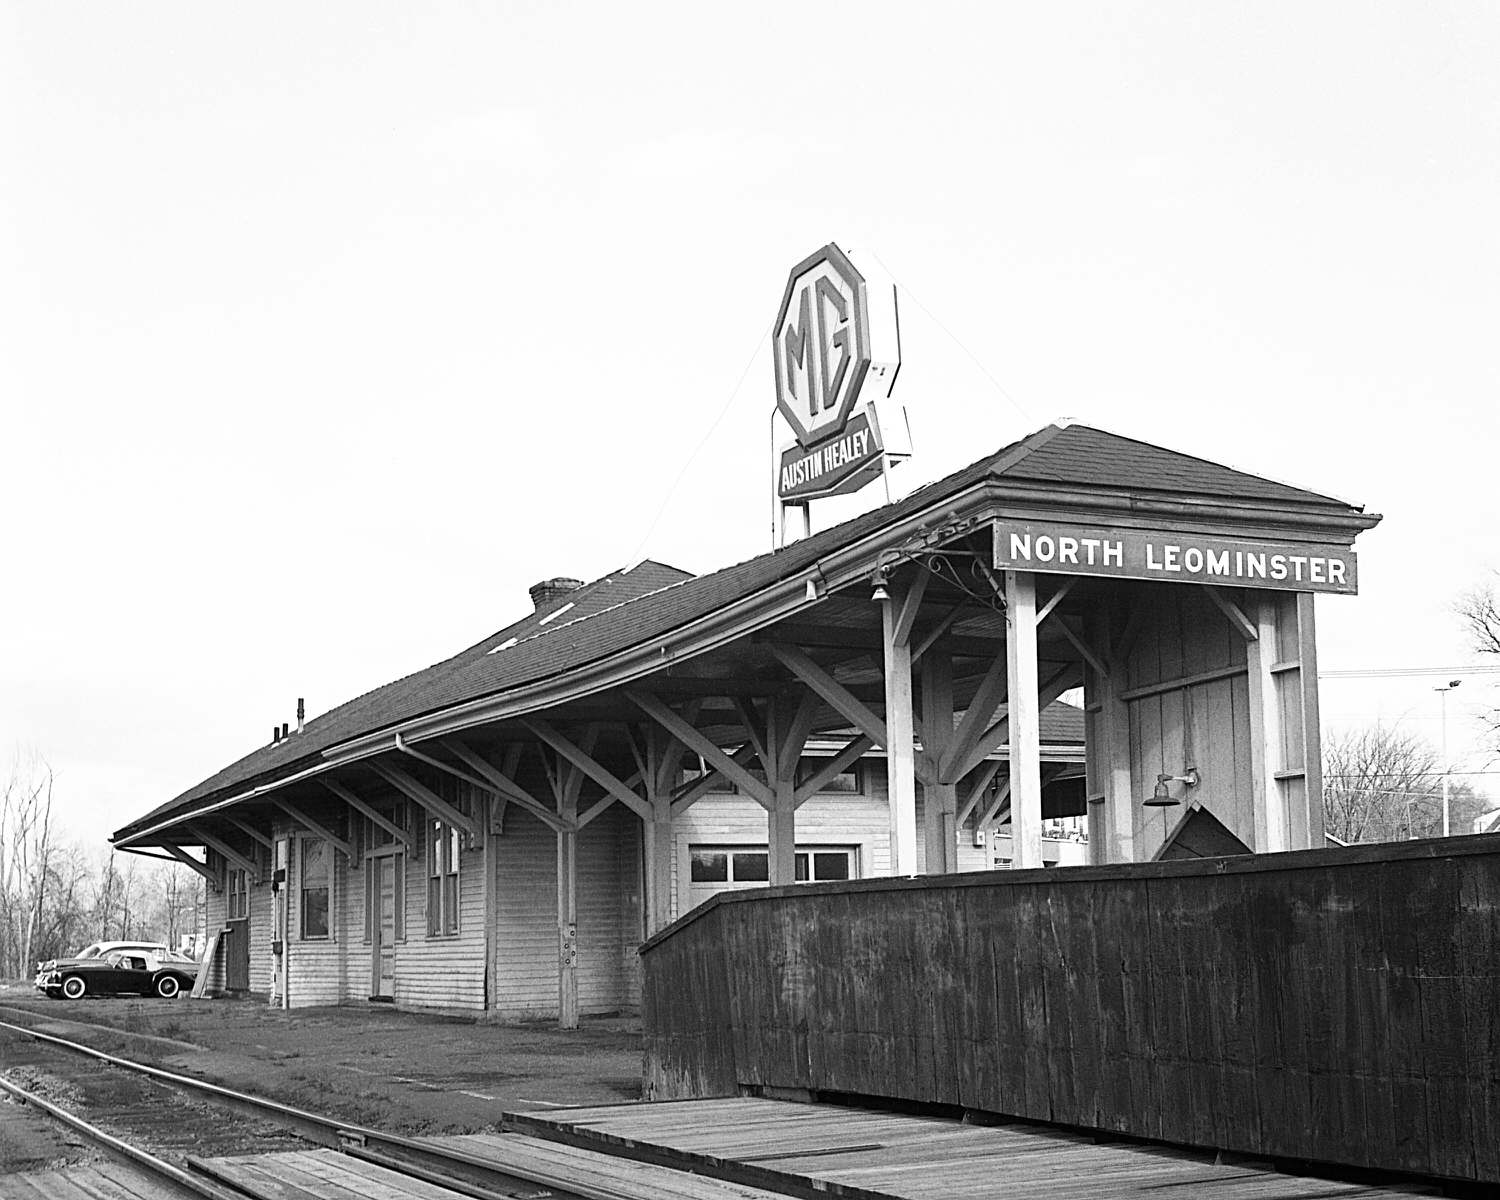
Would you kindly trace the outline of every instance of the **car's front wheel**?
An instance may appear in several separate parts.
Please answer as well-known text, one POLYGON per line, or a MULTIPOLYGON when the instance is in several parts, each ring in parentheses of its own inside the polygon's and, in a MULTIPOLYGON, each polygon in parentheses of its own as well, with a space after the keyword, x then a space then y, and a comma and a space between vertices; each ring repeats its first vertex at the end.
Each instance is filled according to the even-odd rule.
POLYGON ((176 997, 181 989, 178 979, 171 975, 163 975, 156 981, 156 992, 161 998, 170 999, 176 997))
POLYGON ((63 995, 68 999, 75 1000, 83 997, 87 990, 85 982, 80 976, 70 976, 63 981, 62 988, 63 995))

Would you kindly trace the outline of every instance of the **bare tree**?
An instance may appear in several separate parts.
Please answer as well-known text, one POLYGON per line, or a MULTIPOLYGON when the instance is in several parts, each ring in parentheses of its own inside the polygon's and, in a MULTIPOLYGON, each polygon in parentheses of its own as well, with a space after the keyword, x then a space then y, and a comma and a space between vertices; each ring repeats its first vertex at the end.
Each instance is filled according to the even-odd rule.
POLYGON ((38 754, 16 751, 5 779, 0 784, 0 975, 13 976, 25 973, 31 962, 33 945, 43 920, 54 852, 52 837, 52 798, 54 777, 50 766, 38 754))
MULTIPOLYGON (((1500 580, 1500 571, 1491 570, 1492 579, 1482 582, 1460 597, 1454 608, 1466 628, 1472 649, 1478 653, 1500 659, 1500 601, 1496 594, 1496 582, 1500 580)), ((1495 752, 1500 753, 1500 707, 1493 707, 1479 716, 1488 725, 1490 746, 1495 752)))
MULTIPOLYGON (((1442 766, 1435 748, 1419 736, 1394 726, 1379 724, 1328 734, 1323 741, 1325 829, 1343 842, 1377 842, 1437 836, 1442 832, 1442 766)), ((1467 782, 1450 786, 1450 828, 1465 833, 1488 804, 1467 782)))

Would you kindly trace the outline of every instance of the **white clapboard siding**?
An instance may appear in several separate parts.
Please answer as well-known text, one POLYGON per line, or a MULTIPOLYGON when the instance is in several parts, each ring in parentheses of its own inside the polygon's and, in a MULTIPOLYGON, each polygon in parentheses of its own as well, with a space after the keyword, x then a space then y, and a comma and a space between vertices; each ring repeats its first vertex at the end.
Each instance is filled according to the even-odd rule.
MULTIPOLYGON (((227 917, 227 890, 216 891, 211 887, 207 887, 204 909, 206 934, 211 937, 225 926, 227 917)), ((214 962, 210 966, 206 987, 210 995, 222 992, 226 986, 225 957, 221 948, 216 951, 214 962)))
MULTIPOLYGON (((863 766, 864 794, 825 793, 808 799, 796 812, 796 841, 799 846, 820 844, 858 847, 857 874, 863 878, 888 874, 890 859, 890 831, 884 760, 866 760, 863 766)), ((684 878, 689 845, 767 844, 768 836, 767 811, 755 801, 737 794, 711 793, 698 801, 675 822, 676 853, 672 862, 674 919, 688 910, 688 879, 684 878)), ((815 764, 826 760, 810 759, 815 764)))
MULTIPOLYGON (((268 997, 271 985, 271 957, 272 895, 268 878, 257 885, 251 880, 248 899, 250 946, 250 971, 249 984, 251 993, 268 997)), ((205 929, 209 937, 223 929, 227 923, 228 891, 209 888, 205 908, 205 929)), ((211 966, 207 986, 209 994, 222 993, 227 987, 227 961, 224 948, 220 945, 211 966)))
MULTIPOLYGON (((395 955, 395 1002, 400 1006, 447 1010, 483 1010, 485 1006, 484 961, 485 957, 484 856, 479 845, 461 851, 459 862, 459 929, 457 934, 428 936, 426 853, 426 821, 414 822, 414 845, 406 857, 405 940, 397 944, 395 955)), ((368 976, 368 957, 364 958, 364 974, 368 976)), ((368 982, 360 984, 368 995, 368 982)))
POLYGON ((558 1013, 557 969, 559 952, 556 894, 556 837, 550 828, 515 805, 505 811, 502 834, 493 841, 495 868, 495 951, 493 1008, 509 1015, 558 1013))
POLYGON ((345 860, 341 854, 331 851, 329 937, 304 939, 301 932, 300 903, 303 859, 301 838, 295 838, 288 878, 288 935, 285 953, 289 1007, 306 1007, 338 1004, 345 999, 344 976, 346 940, 343 933, 343 918, 347 885, 345 860))
POLYGON ((273 894, 270 884, 270 871, 268 867, 262 883, 251 885, 249 897, 250 961, 249 983, 251 992, 268 998, 272 987, 273 894))

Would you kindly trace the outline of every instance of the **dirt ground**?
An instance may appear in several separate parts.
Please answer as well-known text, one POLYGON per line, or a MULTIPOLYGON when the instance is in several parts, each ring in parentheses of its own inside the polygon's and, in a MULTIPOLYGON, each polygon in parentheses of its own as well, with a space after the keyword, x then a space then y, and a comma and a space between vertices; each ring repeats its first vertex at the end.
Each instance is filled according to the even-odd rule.
MULTIPOLYGON (((47 1000, 26 985, 0 985, 0 1021, 22 1024, 132 1058, 352 1122, 408 1134, 472 1132, 496 1126, 503 1111, 628 1102, 640 1097, 640 1020, 633 1018, 584 1019, 579 1030, 565 1032, 548 1023, 504 1024, 404 1012, 376 1005, 282 1011, 255 1000, 92 998, 75 1002, 47 1000)), ((0 1028, 0 1071, 23 1058, 18 1036, 0 1028)), ((25 1157, 46 1158, 48 1148, 40 1145, 25 1157)))

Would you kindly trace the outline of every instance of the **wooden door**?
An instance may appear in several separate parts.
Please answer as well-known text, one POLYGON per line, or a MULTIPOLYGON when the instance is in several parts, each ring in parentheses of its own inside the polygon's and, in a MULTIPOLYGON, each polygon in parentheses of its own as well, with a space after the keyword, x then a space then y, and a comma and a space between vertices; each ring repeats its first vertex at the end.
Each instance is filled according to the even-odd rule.
POLYGON ((396 872, 402 861, 398 856, 383 855, 368 859, 367 883, 371 916, 371 1000, 394 1000, 397 905, 397 890, 396 872))
POLYGON ((224 956, 227 990, 237 992, 248 991, 250 986, 250 941, 249 922, 248 918, 226 921, 221 951, 224 956))

